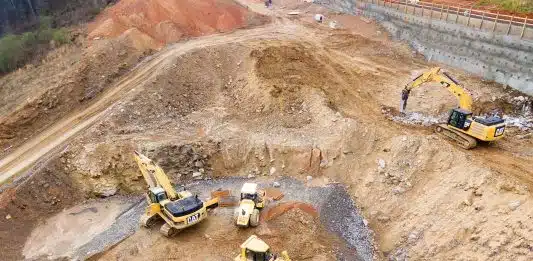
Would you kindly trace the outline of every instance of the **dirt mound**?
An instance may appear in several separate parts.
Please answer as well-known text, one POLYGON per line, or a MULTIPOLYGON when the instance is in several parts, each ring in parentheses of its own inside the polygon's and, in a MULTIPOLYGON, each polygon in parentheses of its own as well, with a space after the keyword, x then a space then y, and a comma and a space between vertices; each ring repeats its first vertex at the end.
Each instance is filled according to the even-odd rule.
POLYGON ((374 56, 390 56, 394 55, 398 51, 393 49, 390 43, 385 43, 381 41, 372 39, 355 34, 345 33, 343 34, 336 34, 329 37, 326 42, 326 46, 330 48, 342 50, 347 53, 351 55, 374 56))
MULTIPOLYGON (((15 195, 7 194, 1 198, 10 200, 6 209, 0 209, 0 217, 10 215, 11 219, 0 219, 1 241, 15 243, 1 244, 8 259, 20 259, 20 249, 36 221, 64 208, 85 189, 78 186, 116 185, 118 192, 139 191, 143 183, 129 154, 134 149, 146 151, 173 177, 192 178, 191 172, 204 170, 203 177, 232 176, 276 178, 284 176, 316 180, 324 178, 345 183, 367 220, 346 221, 349 213, 328 210, 352 204, 336 195, 317 194, 328 204, 320 205, 321 213, 334 213, 331 227, 352 243, 361 236, 360 227, 370 226, 375 230, 380 259, 409 256, 413 259, 457 259, 467 256, 472 259, 531 259, 532 233, 531 224, 523 221, 532 208, 531 194, 525 184, 532 184, 531 146, 517 140, 517 149, 529 156, 511 154, 512 148, 487 147, 474 151, 462 151, 428 131, 410 128, 385 120, 380 105, 398 107, 398 96, 405 83, 413 77, 410 73, 432 66, 409 55, 401 60, 370 52, 374 42, 345 35, 335 36, 337 30, 310 28, 281 21, 274 31, 265 27, 221 36, 207 37, 170 46, 152 59, 162 66, 149 62, 138 67, 147 74, 137 74, 127 79, 149 78, 141 84, 131 83, 127 93, 95 124, 71 141, 65 150, 68 157, 57 159, 61 168, 35 174, 15 195), (198 149, 192 153, 181 152, 183 144, 198 144, 198 149), (332 44, 326 47, 329 35, 332 44)), ((195 229, 184 230, 179 240, 168 240, 152 230, 143 230, 106 253, 102 260, 122 258, 130 260, 162 259, 197 260, 215 260, 234 257, 240 244, 252 233, 256 233, 276 250, 287 249, 296 260, 309 260, 322 254, 324 260, 333 260, 330 241, 324 240, 320 224, 311 213, 289 204, 266 213, 272 217, 256 229, 238 230, 231 224, 231 209, 221 209, 195 229)), ((136 27, 127 29, 134 40, 124 37, 122 42, 143 47, 152 45, 150 39, 146 45, 142 40, 154 37, 136 27)), ((96 67, 82 86, 97 86, 84 91, 101 90, 96 67)), ((429 100, 420 95, 419 104, 434 107, 448 97, 446 93, 429 100)), ((160 24, 158 31, 168 31, 172 24, 160 24)), ((94 61, 103 60, 106 54, 94 55, 94 61)), ((119 54, 122 47, 106 45, 119 54)), ((497 88, 486 86, 488 96, 497 88)), ((487 85, 475 79, 468 83, 487 85)), ((108 40, 92 42, 96 46, 108 40)), ((421 106, 413 99, 413 108, 421 106)), ((55 104, 55 99, 42 104, 55 104)), ((504 139, 501 144, 513 145, 504 139)), ((280 187, 288 186, 282 180, 280 187)))
POLYGON ((280 204, 269 208, 265 210, 261 214, 261 220, 267 222, 280 216, 294 209, 298 209, 314 217, 318 216, 317 210, 311 205, 306 203, 300 202, 284 202, 280 204))
POLYGON ((46 167, 41 170, 40 174, 25 182, 19 186, 1 192, 0 197, 0 237, 0 241, 5 242, 11 242, 8 244, 2 244, 2 260, 23 260, 21 250, 34 225, 38 222, 71 206, 76 202, 80 202, 83 198, 78 189, 69 176, 65 171, 57 159, 48 163, 46 167))
POLYGON ((265 22, 266 18, 250 12, 245 8, 229 0, 172 0, 168 1, 160 0, 151 1, 135 0, 123 0, 99 15, 95 21, 89 25, 89 38, 93 39, 97 37, 116 37, 130 30, 135 29, 152 38, 160 44, 173 43, 185 37, 198 36, 220 32, 225 32, 251 25, 265 22))
POLYGON ((304 208, 295 208, 289 210, 283 215, 260 227, 259 234, 266 234, 261 237, 269 240, 269 244, 277 247, 274 249, 287 250, 292 260, 335 260, 333 253, 328 253, 328 248, 343 246, 340 240, 327 233, 316 216, 310 213, 304 208))

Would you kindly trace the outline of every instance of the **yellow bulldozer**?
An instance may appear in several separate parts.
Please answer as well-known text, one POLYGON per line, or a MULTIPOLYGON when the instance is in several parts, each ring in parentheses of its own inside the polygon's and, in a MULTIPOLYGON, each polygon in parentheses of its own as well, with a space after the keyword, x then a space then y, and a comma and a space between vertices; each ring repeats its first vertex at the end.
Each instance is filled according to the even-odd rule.
POLYGON ((252 235, 241 245, 240 254, 236 257, 235 257, 234 261, 291 261, 288 255, 287 251, 283 251, 279 257, 271 253, 270 248, 263 240, 259 239, 256 235, 252 235))
POLYGON ((241 227, 255 227, 259 225, 260 211, 265 205, 265 191, 257 191, 257 184, 253 183, 245 183, 241 190, 240 198, 240 202, 239 206, 235 210, 234 215, 234 219, 236 226, 241 227))
POLYGON ((156 224, 158 220, 162 219, 166 223, 160 228, 160 232, 167 237, 172 237, 181 230, 199 223, 208 216, 208 210, 218 206, 218 197, 205 202, 199 199, 197 195, 193 195, 191 192, 184 190, 180 192, 176 191, 169 178, 161 168, 151 160, 142 154, 135 152, 134 157, 149 188, 146 194, 146 199, 149 205, 140 220, 141 225, 149 228, 156 224))
POLYGON ((470 149, 475 147, 478 141, 484 141, 488 142, 498 140, 504 137, 505 125, 504 120, 497 116, 483 117, 472 115, 472 100, 471 96, 458 82, 445 72, 441 71, 441 68, 436 67, 418 76, 405 86, 402 92, 400 111, 403 114, 406 108, 409 95, 412 89, 422 86, 424 83, 433 82, 439 83, 454 95, 458 100, 459 106, 451 110, 446 124, 440 124, 436 127, 436 131, 453 140, 464 149, 470 149))

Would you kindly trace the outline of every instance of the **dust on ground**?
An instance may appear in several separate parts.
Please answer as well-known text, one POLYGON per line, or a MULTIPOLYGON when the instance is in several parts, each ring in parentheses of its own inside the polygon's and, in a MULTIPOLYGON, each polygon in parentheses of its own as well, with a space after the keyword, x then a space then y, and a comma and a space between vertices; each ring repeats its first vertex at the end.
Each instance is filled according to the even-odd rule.
MULTIPOLYGON (((310 187, 304 182, 289 178, 258 177, 249 179, 243 178, 230 178, 195 181, 185 184, 187 189, 203 198, 209 197, 210 192, 219 188, 231 190, 237 196, 244 182, 257 182, 260 188, 270 188, 273 182, 280 183, 279 189, 287 196, 281 201, 269 202, 263 212, 267 218, 262 218, 258 228, 240 229, 233 224, 233 208, 216 208, 205 221, 191 228, 181 231, 176 238, 167 238, 158 233, 159 224, 150 230, 138 226, 140 216, 147 205, 145 201, 134 203, 125 201, 113 202, 115 209, 127 210, 120 212, 114 210, 112 217, 101 217, 111 222, 100 222, 98 234, 90 234, 82 238, 84 245, 79 244, 63 249, 57 249, 63 256, 72 259, 84 259, 92 255, 91 259, 120 259, 135 260, 177 258, 181 260, 211 260, 230 259, 238 254, 239 246, 252 234, 256 234, 269 243, 274 252, 279 252, 287 249, 294 260, 372 260, 373 250, 371 235, 357 209, 343 187, 338 184, 329 184, 319 187, 310 187), (194 245, 203 242, 209 246, 196 251, 194 245), (104 254, 94 254, 108 249, 104 254), (145 251, 151 247, 156 251, 145 251), (135 226, 134 233, 130 228, 135 226)), ((77 218, 67 217, 71 221, 87 220, 96 214, 90 214, 91 206, 85 205, 77 218)), ((76 228, 67 226, 65 230, 57 231, 59 237, 68 242, 69 231, 76 228)), ((44 225, 35 229, 32 236, 50 226, 44 225)), ((92 204, 102 207, 108 206, 110 202, 97 202, 92 204)), ((31 239, 26 244, 34 248, 40 246, 31 239)), ((53 217, 46 222, 54 223, 57 217, 53 217)), ((65 211, 70 213, 75 210, 65 211)))
POLYGON ((44 258, 53 259, 71 255, 75 250, 90 241, 96 236, 109 228, 126 206, 125 201, 112 199, 101 202, 93 202, 76 206, 65 210, 50 218, 43 224, 37 227, 33 230, 24 247, 23 254, 26 259, 44 258))
MULTIPOLYGON (((160 163, 176 182, 190 182, 195 176, 205 179, 227 177, 291 176, 296 179, 345 184, 349 197, 354 201, 374 235, 377 259, 473 259, 528 260, 532 258, 533 237, 530 219, 533 208, 530 191, 533 186, 533 139, 527 129, 509 126, 506 139, 492 144, 484 144, 471 151, 464 151, 432 132, 430 128, 415 124, 406 125, 390 119, 382 108, 398 108, 400 90, 417 74, 439 64, 429 63, 402 44, 389 42, 380 28, 357 17, 349 17, 350 25, 330 29, 327 22, 338 14, 326 12, 326 24, 312 22, 313 11, 325 9, 306 3, 292 1, 301 12, 296 18, 274 0, 274 8, 263 11, 274 18, 271 25, 170 45, 137 67, 137 73, 126 74, 118 86, 125 87, 109 102, 97 107, 107 111, 76 136, 69 137, 67 144, 17 187, 3 192, 0 215, 10 218, 0 220, 2 242, 15 242, 1 245, 7 259, 20 259, 23 245, 36 222, 82 201, 84 197, 141 194, 144 184, 131 157, 132 150, 139 150, 160 163)), ((494 107, 513 117, 526 116, 529 97, 517 94, 501 86, 444 66, 456 78, 473 93, 479 115, 494 107)), ((105 258, 165 255, 174 252, 189 257, 189 248, 180 248, 154 231, 141 230, 104 254, 105 258)), ((191 246, 208 243, 206 256, 225 250, 228 257, 234 257, 235 249, 247 236, 237 237, 226 246, 223 235, 237 232, 231 227, 218 225, 232 222, 224 216, 217 220, 215 214, 212 227, 207 223, 197 232, 219 237, 211 243, 206 236, 198 237, 195 229, 183 234, 191 246)), ((436 85, 414 91, 407 110, 425 117, 437 117, 456 105, 454 98, 436 85)), ((130 228, 110 231, 93 249, 103 249, 137 230, 130 228)), ((343 220, 349 216, 338 215, 334 227, 325 226, 329 231, 358 232, 343 220)), ((266 237, 267 241, 277 250, 295 247, 289 244, 266 237)), ((358 233, 340 236, 357 240, 358 233)), ((256 8, 263 8, 258 0, 256 8)))

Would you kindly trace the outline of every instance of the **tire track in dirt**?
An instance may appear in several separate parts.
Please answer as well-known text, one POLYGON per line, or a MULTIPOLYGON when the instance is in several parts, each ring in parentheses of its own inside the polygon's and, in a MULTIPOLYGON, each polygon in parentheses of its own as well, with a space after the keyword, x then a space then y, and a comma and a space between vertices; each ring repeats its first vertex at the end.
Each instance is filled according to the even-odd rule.
POLYGON ((225 34, 221 34, 203 37, 188 41, 171 45, 160 52, 147 61, 139 65, 120 80, 89 107, 73 114, 53 125, 0 160, 0 184, 4 184, 18 175, 30 169, 34 164, 47 155, 54 149, 69 141, 76 135, 94 124, 125 96, 141 92, 145 84, 161 70, 165 68, 171 59, 196 50, 212 46, 240 42, 253 39, 286 37, 287 38, 298 38, 305 37, 306 30, 295 24, 286 22, 271 24, 266 26, 225 34))

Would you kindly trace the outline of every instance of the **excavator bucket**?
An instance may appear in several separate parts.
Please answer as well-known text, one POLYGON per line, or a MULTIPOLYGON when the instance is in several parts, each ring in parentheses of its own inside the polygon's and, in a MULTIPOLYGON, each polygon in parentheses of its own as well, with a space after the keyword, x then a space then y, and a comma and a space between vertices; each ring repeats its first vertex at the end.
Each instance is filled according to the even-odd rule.
POLYGON ((404 113, 407 105, 407 101, 409 96, 410 91, 405 89, 403 90, 402 91, 400 105, 400 113, 404 113))

